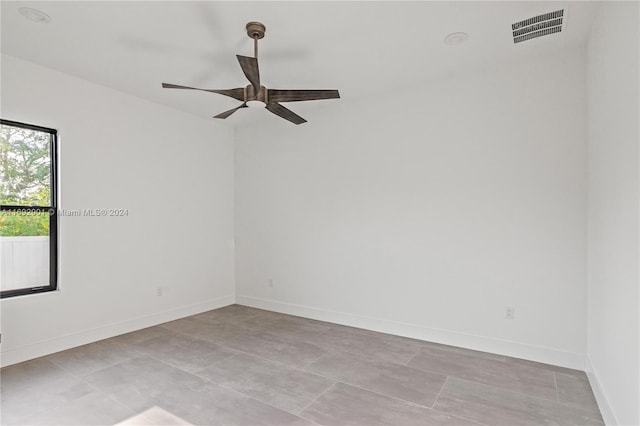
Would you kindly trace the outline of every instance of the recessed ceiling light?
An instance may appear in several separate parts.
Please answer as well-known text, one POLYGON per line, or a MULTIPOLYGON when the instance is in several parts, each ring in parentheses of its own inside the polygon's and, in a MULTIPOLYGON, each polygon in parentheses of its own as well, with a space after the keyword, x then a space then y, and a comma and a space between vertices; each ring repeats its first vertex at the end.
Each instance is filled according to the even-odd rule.
POLYGON ((39 10, 32 8, 26 7, 22 7, 17 11, 24 17, 35 22, 42 23, 49 23, 51 20, 50 16, 43 12, 39 10))
POLYGON ((464 42, 468 39, 469 35, 467 33, 463 32, 455 32, 446 36, 444 39, 445 44, 450 45, 456 45, 460 44, 464 42))

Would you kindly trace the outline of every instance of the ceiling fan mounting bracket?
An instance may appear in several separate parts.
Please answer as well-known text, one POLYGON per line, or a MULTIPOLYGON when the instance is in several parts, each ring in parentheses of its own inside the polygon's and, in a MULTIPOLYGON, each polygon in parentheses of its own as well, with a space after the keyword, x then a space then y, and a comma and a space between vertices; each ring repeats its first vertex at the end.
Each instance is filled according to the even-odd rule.
POLYGON ((246 24, 246 28, 248 37, 252 39, 261 39, 264 37, 266 29, 265 25, 259 22, 253 21, 246 24))

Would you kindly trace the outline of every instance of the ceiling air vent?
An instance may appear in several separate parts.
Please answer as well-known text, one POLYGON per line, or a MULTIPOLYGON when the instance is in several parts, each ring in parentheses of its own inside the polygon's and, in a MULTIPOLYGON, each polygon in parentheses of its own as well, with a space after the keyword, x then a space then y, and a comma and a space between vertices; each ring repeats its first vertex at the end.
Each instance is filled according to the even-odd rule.
POLYGON ((540 15, 524 20, 512 24, 513 42, 518 43, 539 37, 561 32, 566 22, 566 18, 565 9, 555 11, 540 15))

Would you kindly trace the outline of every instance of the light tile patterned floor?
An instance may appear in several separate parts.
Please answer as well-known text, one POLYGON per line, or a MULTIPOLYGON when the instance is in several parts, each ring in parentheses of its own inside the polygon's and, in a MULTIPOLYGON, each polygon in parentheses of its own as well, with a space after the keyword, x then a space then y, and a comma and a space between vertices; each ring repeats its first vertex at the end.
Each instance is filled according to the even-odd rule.
POLYGON ((602 419, 584 372, 342 326, 240 306, 227 307, 76 348, 5 368, 0 371, 2 396, 1 421, 2 425, 113 425, 367 425, 603 425, 602 419))

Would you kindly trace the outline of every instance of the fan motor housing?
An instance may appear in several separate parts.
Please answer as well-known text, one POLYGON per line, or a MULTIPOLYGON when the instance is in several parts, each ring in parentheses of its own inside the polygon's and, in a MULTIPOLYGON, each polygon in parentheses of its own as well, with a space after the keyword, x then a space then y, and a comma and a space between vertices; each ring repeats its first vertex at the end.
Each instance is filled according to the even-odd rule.
POLYGON ((266 104, 268 101, 268 92, 265 86, 260 86, 260 89, 256 96, 253 85, 246 85, 244 94, 245 102, 252 101, 260 101, 266 104))

